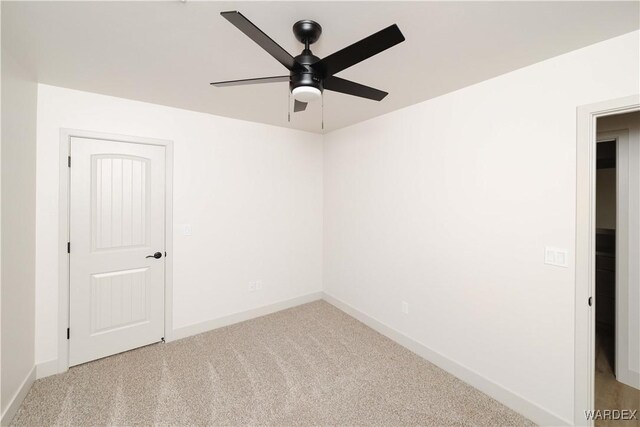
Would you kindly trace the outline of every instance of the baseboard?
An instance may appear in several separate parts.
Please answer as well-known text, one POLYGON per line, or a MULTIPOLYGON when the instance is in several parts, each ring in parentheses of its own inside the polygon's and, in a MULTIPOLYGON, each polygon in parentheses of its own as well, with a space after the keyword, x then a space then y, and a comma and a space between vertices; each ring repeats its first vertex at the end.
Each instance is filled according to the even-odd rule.
POLYGON ((23 381, 19 388, 11 399, 2 416, 0 422, 0 426, 8 426, 12 420, 30 389, 36 379, 36 368, 34 365, 23 381))
POLYGON ((53 359, 48 361, 42 362, 36 364, 36 379, 39 379, 54 375, 59 373, 58 368, 58 359, 53 359))
POLYGON ((188 337, 219 328, 266 315, 303 304, 319 300, 323 298, 323 291, 313 293, 282 301, 233 314, 203 322, 190 325, 176 329, 174 329, 173 333, 169 336, 167 341, 172 341, 188 337))
POLYGON ((322 296, 324 300, 399 344, 472 386, 539 425, 544 426, 565 426, 572 425, 572 423, 550 412, 512 391, 478 374, 464 366, 423 345, 393 328, 364 313, 344 302, 326 293, 322 296))

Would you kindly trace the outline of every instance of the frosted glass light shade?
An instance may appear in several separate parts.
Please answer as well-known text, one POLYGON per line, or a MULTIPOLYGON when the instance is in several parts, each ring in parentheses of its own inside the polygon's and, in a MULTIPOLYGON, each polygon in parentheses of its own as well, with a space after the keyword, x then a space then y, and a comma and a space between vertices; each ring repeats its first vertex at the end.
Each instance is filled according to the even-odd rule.
POLYGON ((321 97, 321 92, 318 88, 311 86, 300 86, 292 89, 292 94, 295 99, 301 102, 305 102, 306 103, 314 101, 321 97))

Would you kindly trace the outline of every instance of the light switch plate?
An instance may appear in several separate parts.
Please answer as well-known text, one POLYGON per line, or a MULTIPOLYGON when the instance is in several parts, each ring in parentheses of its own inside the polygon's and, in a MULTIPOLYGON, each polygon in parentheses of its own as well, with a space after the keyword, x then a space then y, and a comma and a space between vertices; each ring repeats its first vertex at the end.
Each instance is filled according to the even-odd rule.
POLYGON ((182 235, 185 236, 191 236, 192 234, 192 228, 190 224, 183 224, 182 229, 182 235))
POLYGON ((568 267, 568 250, 561 248, 549 247, 545 247, 545 258, 544 262, 548 265, 552 265, 562 267, 568 267))

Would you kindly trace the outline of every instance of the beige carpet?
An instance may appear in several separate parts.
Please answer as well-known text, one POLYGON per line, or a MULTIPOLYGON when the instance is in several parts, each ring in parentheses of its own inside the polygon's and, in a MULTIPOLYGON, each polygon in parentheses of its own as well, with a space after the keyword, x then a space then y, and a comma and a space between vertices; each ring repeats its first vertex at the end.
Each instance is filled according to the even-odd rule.
POLYGON ((13 421, 14 425, 185 425, 433 425, 505 425, 518 426, 533 425, 529 421, 494 400, 398 345, 325 302, 319 301, 167 344, 157 344, 71 368, 67 373, 37 380, 13 421))

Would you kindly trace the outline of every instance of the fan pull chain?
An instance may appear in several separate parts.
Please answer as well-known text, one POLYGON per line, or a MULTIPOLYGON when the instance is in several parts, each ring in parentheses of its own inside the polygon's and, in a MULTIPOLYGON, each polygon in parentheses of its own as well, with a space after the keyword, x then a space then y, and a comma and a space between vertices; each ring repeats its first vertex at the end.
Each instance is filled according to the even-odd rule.
POLYGON ((289 90, 288 97, 288 122, 290 122, 291 110, 291 93, 289 90))
POLYGON ((321 116, 321 129, 324 130, 324 95, 322 92, 321 97, 321 111, 322 109, 321 116))

